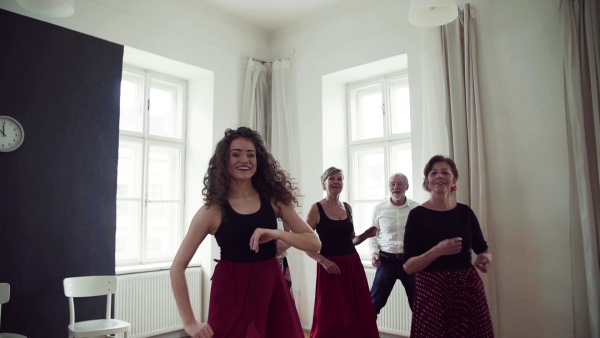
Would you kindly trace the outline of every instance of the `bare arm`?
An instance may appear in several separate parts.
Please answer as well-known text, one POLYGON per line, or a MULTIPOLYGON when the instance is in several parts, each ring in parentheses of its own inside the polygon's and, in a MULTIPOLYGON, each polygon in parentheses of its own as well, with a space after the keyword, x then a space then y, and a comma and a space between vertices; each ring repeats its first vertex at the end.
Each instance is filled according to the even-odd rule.
MULTIPOLYGON (((354 232, 352 234, 352 241, 355 246, 360 244, 366 240, 367 239, 376 235, 378 230, 376 227, 372 226, 366 230, 361 234, 357 236, 356 236, 354 232)), ((346 203, 345 203, 350 211, 350 215, 352 215, 352 209, 350 205, 346 203)))
POLYGON ((378 229, 374 226, 372 226, 366 230, 361 234, 353 237, 352 241, 355 246, 360 244, 366 240, 367 239, 373 237, 377 234, 378 229))
POLYGON ((459 253, 462 247, 462 240, 459 236, 451 239, 447 239, 440 242, 435 246, 420 256, 411 257, 403 266, 406 273, 413 274, 421 271, 426 268, 438 258, 445 255, 451 255, 459 253))
POLYGON ((174 295, 180 315, 184 325, 185 330, 191 337, 212 337, 212 330, 208 324, 200 323, 196 320, 191 306, 188 287, 185 276, 185 270, 196 251, 202 242, 208 234, 215 233, 221 221, 221 212, 218 206, 214 205, 209 208, 206 205, 199 209, 192 221, 189 229, 176 255, 170 270, 170 277, 174 295))
POLYGON ((283 203, 277 202, 275 206, 279 212, 279 216, 287 227, 291 230, 291 232, 285 231, 281 231, 279 239, 288 244, 298 249, 305 251, 319 251, 321 247, 321 243, 314 231, 298 214, 294 208, 290 205, 284 205, 283 203))
MULTIPOLYGON (((291 245, 279 239, 277 241, 277 256, 281 255, 283 253, 292 246, 291 245)), ((284 221, 283 224, 284 231, 289 232, 290 230, 286 223, 284 221)))

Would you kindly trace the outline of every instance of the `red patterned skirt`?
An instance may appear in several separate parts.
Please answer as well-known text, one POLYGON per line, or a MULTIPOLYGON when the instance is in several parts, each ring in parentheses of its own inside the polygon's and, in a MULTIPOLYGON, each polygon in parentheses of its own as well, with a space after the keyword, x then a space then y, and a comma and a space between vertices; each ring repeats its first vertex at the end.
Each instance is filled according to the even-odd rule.
POLYGON ((298 314, 291 294, 280 268, 277 257, 266 261, 254 263, 234 263, 222 260, 216 265, 212 278, 212 282, 208 318, 208 323, 213 329, 215 338, 300 338, 304 337, 298 314))
POLYGON ((434 272, 419 272, 416 277, 416 286, 411 327, 410 338, 494 338, 494 331, 482 281, 474 267, 464 269, 434 272))
POLYGON ((317 272, 316 293, 313 320, 310 338, 378 338, 379 334, 365 271, 358 254, 339 256, 331 256, 326 258, 337 264, 341 271, 339 275, 329 274, 321 265, 317 264, 317 272))

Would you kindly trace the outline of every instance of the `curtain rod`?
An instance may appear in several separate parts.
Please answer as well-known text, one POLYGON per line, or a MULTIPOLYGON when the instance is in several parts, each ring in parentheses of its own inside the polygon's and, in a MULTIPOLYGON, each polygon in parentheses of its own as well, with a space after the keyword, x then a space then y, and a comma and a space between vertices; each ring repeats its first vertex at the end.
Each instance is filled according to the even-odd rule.
POLYGON ((263 65, 267 63, 272 63, 272 62, 260 60, 255 58, 251 58, 254 60, 263 64, 263 65))
MULTIPOLYGON (((254 58, 250 58, 252 59, 263 64, 263 65, 267 63, 274 63, 271 61, 267 61, 261 60, 254 58)), ((291 52, 289 57, 287 58, 289 58, 294 55, 296 51, 295 48, 292 48, 292 52, 291 52)))

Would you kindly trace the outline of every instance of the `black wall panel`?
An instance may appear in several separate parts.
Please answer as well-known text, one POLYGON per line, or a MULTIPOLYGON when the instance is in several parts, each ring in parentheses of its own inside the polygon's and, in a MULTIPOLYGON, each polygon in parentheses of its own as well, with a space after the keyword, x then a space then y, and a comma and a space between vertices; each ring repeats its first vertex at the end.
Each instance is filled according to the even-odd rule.
MULTIPOLYGON (((11 301, 2 307, 2 331, 19 333, 31 337, 66 337, 69 316, 68 302, 63 292, 62 282, 65 277, 88 275, 111 275, 115 273, 116 186, 118 145, 119 104, 123 46, 0 9, 0 115, 8 115, 17 119, 25 129, 25 138, 22 146, 14 152, 0 153, 0 282, 11 283, 11 301)), ((103 316, 105 303, 102 298, 77 302, 77 320, 103 316)))

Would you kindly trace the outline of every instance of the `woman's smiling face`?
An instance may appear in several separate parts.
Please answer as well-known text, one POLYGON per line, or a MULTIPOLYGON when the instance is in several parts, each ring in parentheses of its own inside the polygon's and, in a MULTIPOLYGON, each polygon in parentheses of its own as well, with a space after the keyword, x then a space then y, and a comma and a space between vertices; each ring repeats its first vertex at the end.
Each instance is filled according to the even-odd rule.
POLYGON ((249 179, 256 173, 257 163, 256 151, 253 142, 245 138, 236 138, 231 143, 229 149, 229 164, 228 169, 232 179, 249 179))
POLYGON ((440 193, 449 193, 456 182, 456 179, 452 173, 451 169, 449 164, 444 161, 440 161, 435 163, 432 168, 428 175, 428 187, 431 192, 440 193))

